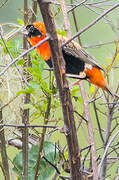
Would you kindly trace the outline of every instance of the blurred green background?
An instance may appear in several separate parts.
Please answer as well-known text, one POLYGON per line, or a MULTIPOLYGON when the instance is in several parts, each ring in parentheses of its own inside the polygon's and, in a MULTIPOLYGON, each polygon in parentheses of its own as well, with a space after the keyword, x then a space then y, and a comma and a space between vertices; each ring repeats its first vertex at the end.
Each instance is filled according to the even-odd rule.
MULTIPOLYGON (((106 17, 102 19, 98 22, 92 27, 90 28, 80 36, 82 44, 82 45, 90 54, 94 56, 99 63, 104 67, 106 67, 110 62, 110 58, 112 58, 114 54, 115 50, 115 44, 113 43, 108 44, 97 47, 85 48, 87 46, 92 46, 96 44, 108 42, 116 40, 118 40, 119 36, 119 8, 117 8, 106 16, 106 17)), ((82 6, 75 9, 76 19, 77 17, 78 28, 80 29, 84 27, 94 20, 102 13, 102 10, 109 8, 116 3, 117 3, 117 0, 112 0, 114 1, 106 1, 103 5, 103 9, 101 3, 98 8, 95 6, 90 6, 90 8, 88 8, 83 5, 82 6)), ((8 2, 1 8, 0 9, 0 23, 4 24, 5 23, 14 23, 18 24, 18 19, 23 19, 23 1, 15 0, 8 0, 8 2)), ((62 14, 60 10, 58 14, 56 17, 56 22, 57 28, 62 29, 63 25, 62 14)), ((58 141, 57 140, 62 137, 62 144, 65 144, 64 135, 63 135, 58 132, 57 132, 53 134, 52 140, 58 141)), ((80 132, 79 140, 80 144, 81 147, 85 146, 85 138, 83 130, 83 128, 80 132)), ((110 88, 111 86, 112 90, 115 89, 116 84, 118 79, 118 72, 116 71, 114 76, 115 80, 114 81, 110 83, 110 88)), ((72 14, 69 15, 71 22, 71 26, 72 34, 75 34, 76 32, 74 25, 74 20, 73 22, 72 14)), ((94 126, 97 126, 95 122, 95 118, 92 105, 90 106, 91 110, 91 114, 94 126)), ((79 102, 75 102, 73 107, 78 107, 79 111, 83 113, 82 105, 79 105, 79 102)), ((103 127, 106 127, 106 123, 105 119, 103 122, 103 117, 102 115, 100 116, 101 122, 102 125, 103 123, 103 127)), ((100 143, 99 136, 97 136, 97 131, 95 132, 96 136, 96 140, 97 144, 100 143)), ((58 10, 58 6, 53 5, 54 9, 54 15, 58 10)), ((99 0, 94 1, 90 0, 85 2, 88 2, 86 3, 99 2, 99 0)), ((86 89, 88 86, 88 89, 87 94, 89 90, 89 88, 87 82, 84 82, 86 89)), ((40 12, 38 11, 39 13, 38 17, 39 21, 41 19, 40 12)), ((5 31, 6 33, 11 30, 6 28, 5 31)), ((100 108, 103 112, 103 106, 99 105, 100 108)), ((116 170, 117 169, 111 170, 113 171, 115 175, 116 170)), ((9 148, 9 152, 11 153, 11 148, 9 148)), ((29 3, 31 7, 31 0, 29 3)), ((69 3, 69 0, 67 0, 67 3, 69 3)), ((112 176, 113 178, 113 174, 112 172, 112 176)))

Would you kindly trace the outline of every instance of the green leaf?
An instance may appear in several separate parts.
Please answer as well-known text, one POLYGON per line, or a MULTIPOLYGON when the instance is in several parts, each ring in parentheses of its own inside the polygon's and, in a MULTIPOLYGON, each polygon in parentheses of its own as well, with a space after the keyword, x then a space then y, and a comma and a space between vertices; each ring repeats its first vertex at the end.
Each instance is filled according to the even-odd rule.
POLYGON ((82 104, 83 103, 81 95, 80 97, 79 95, 77 100, 82 104))
POLYGON ((23 65, 24 63, 24 59, 19 59, 21 60, 17 61, 17 65, 23 65))
POLYGON ((32 62, 32 65, 36 65, 39 66, 40 62, 38 60, 34 59, 30 62, 32 62))
MULTIPOLYGON (((2 40, 1 42, 0 42, 3 48, 4 53, 7 54, 8 52, 2 40)), ((8 41, 4 42, 6 43, 9 49, 11 49, 11 43, 8 41)))
POLYGON ((65 158, 65 160, 68 160, 68 154, 67 150, 64 154, 65 158))
POLYGON ((43 89, 47 91, 48 87, 48 86, 47 82, 43 81, 41 85, 42 89, 43 89))
POLYGON ((63 36, 66 36, 67 35, 67 31, 63 29, 64 30, 58 29, 56 29, 57 33, 63 36))
POLYGON ((18 18, 17 20, 20 25, 24 25, 24 21, 22 19, 18 18))
POLYGON ((34 91, 32 87, 28 87, 27 89, 23 89, 18 91, 16 94, 19 95, 25 93, 32 93, 34 91))
POLYGON ((92 84, 90 87, 90 93, 93 94, 95 90, 95 88, 92 84))
POLYGON ((72 96, 76 96, 78 91, 79 94, 80 90, 80 89, 78 85, 76 85, 72 87, 71 92, 72 96))
MULTIPOLYGON (((28 178, 29 180, 33 180, 34 178, 36 162, 38 155, 38 146, 32 145, 32 148, 29 150, 28 155, 28 178)), ((57 164, 59 159, 58 150, 57 150, 52 142, 45 141, 43 145, 43 149, 44 155, 47 159, 49 161, 53 164, 55 160, 56 166, 57 164)), ((54 173, 55 169, 47 162, 42 158, 41 158, 40 162, 39 171, 39 175, 38 180, 50 180, 53 173, 54 173)), ((16 156, 13 161, 14 167, 13 169, 17 174, 20 179, 21 180, 22 180, 22 176, 21 176, 20 172, 22 172, 22 151, 16 155, 16 156)))
POLYGON ((35 89, 39 88, 39 84, 38 83, 34 81, 30 81, 29 85, 30 83, 30 88, 31 86, 34 90, 35 89))
POLYGON ((32 109, 33 108, 32 104, 24 104, 24 109, 32 109))

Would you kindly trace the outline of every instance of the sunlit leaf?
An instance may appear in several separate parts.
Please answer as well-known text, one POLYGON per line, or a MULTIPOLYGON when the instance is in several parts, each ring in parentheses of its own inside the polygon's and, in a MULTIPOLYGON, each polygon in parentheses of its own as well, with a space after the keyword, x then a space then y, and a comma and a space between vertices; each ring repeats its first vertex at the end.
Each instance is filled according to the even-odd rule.
POLYGON ((68 160, 68 154, 67 150, 64 154, 65 158, 65 160, 68 160))
POLYGON ((72 96, 76 96, 78 91, 79 93, 80 91, 79 85, 74 85, 71 89, 72 96))
POLYGON ((92 84, 90 87, 90 93, 93 94, 95 89, 95 88, 92 84))
POLYGON ((17 20, 20 25, 24 25, 24 21, 22 19, 18 18, 17 20))
POLYGON ((23 65, 24 63, 24 59, 19 59, 21 60, 17 61, 17 65, 23 65))
POLYGON ((63 29, 64 30, 58 29, 56 29, 57 33, 63 36, 66 36, 67 35, 67 31, 63 29))

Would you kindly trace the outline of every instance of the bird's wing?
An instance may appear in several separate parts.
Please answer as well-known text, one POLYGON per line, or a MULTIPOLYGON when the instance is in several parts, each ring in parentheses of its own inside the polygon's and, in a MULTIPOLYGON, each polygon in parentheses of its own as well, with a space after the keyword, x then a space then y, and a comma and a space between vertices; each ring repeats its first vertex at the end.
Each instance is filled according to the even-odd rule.
MULTIPOLYGON (((77 42, 73 41, 70 42, 63 47, 64 52, 67 54, 74 56, 77 58, 79 58, 81 60, 94 66, 96 66, 100 69, 104 71, 105 70, 101 67, 102 66, 98 64, 95 60, 95 58, 88 54, 77 42)), ((58 34, 58 38, 61 44, 65 43, 68 39, 69 38, 59 35, 58 34)))

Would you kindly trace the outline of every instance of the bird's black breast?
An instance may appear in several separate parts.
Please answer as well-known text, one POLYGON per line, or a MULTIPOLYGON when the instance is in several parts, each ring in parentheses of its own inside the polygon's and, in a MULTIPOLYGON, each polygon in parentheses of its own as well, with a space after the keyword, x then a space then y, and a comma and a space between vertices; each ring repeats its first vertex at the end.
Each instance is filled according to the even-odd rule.
MULTIPOLYGON (((82 61, 78 58, 72 55, 66 53, 66 52, 62 50, 63 56, 65 61, 66 73, 69 74, 77 74, 77 75, 84 71, 85 62, 82 61)), ((46 62, 49 66, 51 69, 53 67, 51 59, 48 59, 46 62)))
POLYGON ((64 58, 66 65, 66 73, 71 74, 77 74, 78 76, 79 73, 84 71, 84 69, 85 63, 78 58, 72 55, 65 53, 64 49, 63 52, 62 50, 64 58))
POLYGON ((53 67, 51 59, 49 59, 45 61, 48 65, 51 69, 53 67))

